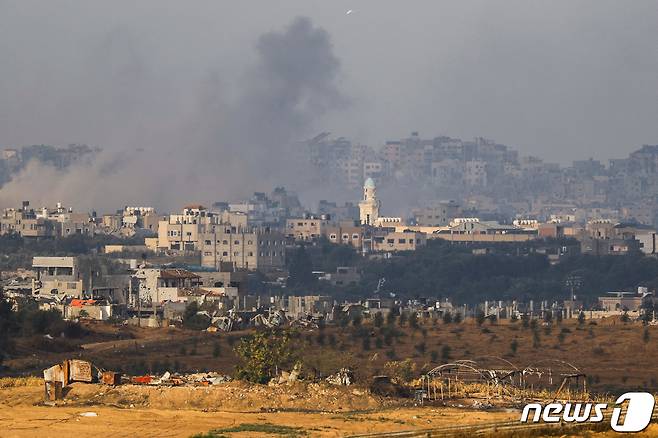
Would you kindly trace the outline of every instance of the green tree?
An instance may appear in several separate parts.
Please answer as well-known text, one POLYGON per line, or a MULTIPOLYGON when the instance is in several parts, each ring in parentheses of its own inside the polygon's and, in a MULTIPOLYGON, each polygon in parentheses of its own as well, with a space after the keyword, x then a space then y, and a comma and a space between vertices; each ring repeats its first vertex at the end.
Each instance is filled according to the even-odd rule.
POLYGON ((236 378, 256 383, 266 383, 269 379, 275 375, 276 370, 286 366, 290 366, 294 359, 290 331, 268 330, 258 332, 243 338, 235 347, 235 351, 241 363, 236 368, 236 378))
POLYGON ((518 349, 518 341, 515 339, 513 339, 510 344, 510 350, 513 356, 514 355, 515 355, 518 349))

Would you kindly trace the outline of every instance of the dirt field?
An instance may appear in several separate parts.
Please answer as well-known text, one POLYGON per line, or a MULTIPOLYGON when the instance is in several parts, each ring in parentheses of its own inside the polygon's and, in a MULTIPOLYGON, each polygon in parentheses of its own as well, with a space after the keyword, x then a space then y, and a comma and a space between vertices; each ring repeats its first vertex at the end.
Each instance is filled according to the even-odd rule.
MULTIPOLYGON (((386 343, 378 328, 367 325, 358 329, 353 327, 327 327, 322 334, 317 330, 301 330, 298 351, 308 368, 323 376, 347 365, 352 367, 360 379, 385 372, 384 362, 409 358, 416 362, 419 373, 441 364, 459 359, 475 359, 482 356, 500 356, 521 368, 546 359, 559 359, 572 363, 588 376, 588 388, 595 392, 616 394, 631 389, 658 391, 658 326, 645 327, 638 323, 625 324, 617 319, 609 319, 579 326, 576 321, 567 321, 548 327, 538 326, 536 336, 531 328, 524 328, 520 322, 476 325, 471 320, 458 324, 433 323, 428 320, 422 322, 419 329, 399 328, 403 334, 386 343), (355 335, 356 330, 368 332, 368 349, 364 348, 363 337, 355 335)), ((6 361, 9 375, 40 375, 41 370, 66 358, 86 358, 102 368, 119 370, 129 374, 161 373, 167 370, 181 372, 212 371, 233 374, 237 360, 232 350, 237 341, 248 332, 206 333, 170 328, 152 329, 94 324, 89 327, 95 335, 84 339, 72 341, 68 351, 58 352, 35 350, 34 343, 19 342, 17 353, 6 361)))
MULTIPOLYGON (((114 388, 98 385, 74 384, 62 404, 55 407, 43 405, 42 387, 0 388, 0 437, 47 436, 99 436, 177 436, 186 437, 219 429, 218 436, 319 436, 335 436, 432 428, 471 423, 519 420, 519 406, 502 405, 493 410, 481 410, 474 407, 475 399, 451 400, 444 405, 415 407, 411 399, 387 399, 370 395, 366 388, 371 376, 387 372, 384 365, 387 361, 411 358, 417 365, 417 375, 440 364, 460 359, 474 359, 484 356, 499 356, 521 368, 548 358, 568 361, 588 375, 588 390, 610 398, 632 389, 656 392, 658 388, 658 327, 608 320, 579 325, 575 320, 531 329, 520 322, 476 325, 472 320, 456 325, 424 320, 418 329, 395 326, 400 335, 386 341, 380 329, 369 325, 358 327, 328 327, 323 330, 301 330, 296 344, 307 372, 325 375, 347 365, 356 371, 357 386, 335 387, 322 383, 299 383, 291 387, 270 387, 235 382, 209 387, 158 388, 127 385, 114 388), (85 412, 95 412, 95 417, 80 416, 85 412)), ((11 357, 5 362, 11 375, 41 375, 41 370, 66 358, 84 358, 101 367, 135 374, 137 370, 158 374, 165 370, 182 372, 215 371, 232 374, 237 363, 232 347, 248 332, 204 333, 174 328, 152 329, 89 323, 90 336, 77 340, 64 340, 53 346, 42 339, 19 340, 11 357)), ((645 436, 658 436, 658 426, 651 425, 645 436)), ((615 436, 605 431, 596 436, 615 436)))
MULTIPOLYGON (((205 388, 157 388, 128 385, 115 388, 77 383, 73 384, 63 403, 55 407, 43 405, 41 387, 0 388, 0 437, 18 437, 69 436, 83 437, 94 436, 131 437, 187 437, 212 430, 249 424, 288 426, 303 436, 335 437, 356 434, 437 427, 447 425, 517 419, 519 412, 506 410, 491 412, 463 408, 395 406, 368 396, 355 395, 352 390, 335 390, 331 388, 285 388, 251 387, 237 383, 205 388), (80 415, 90 411, 98 415, 92 417, 80 415), (320 391, 318 395, 299 396, 320 391), (336 410, 325 410, 340 404, 336 410), (302 403, 307 409, 298 408, 302 403), (317 399, 312 404, 310 398, 317 399)), ((250 432, 231 433, 231 436, 273 436, 273 434, 250 432)))

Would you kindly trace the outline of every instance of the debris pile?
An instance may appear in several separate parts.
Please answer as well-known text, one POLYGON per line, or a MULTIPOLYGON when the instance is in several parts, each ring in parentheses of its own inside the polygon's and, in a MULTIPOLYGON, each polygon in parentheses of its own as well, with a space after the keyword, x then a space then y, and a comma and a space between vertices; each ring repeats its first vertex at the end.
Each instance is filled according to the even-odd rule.
POLYGON ((138 385, 173 386, 205 386, 216 385, 228 382, 232 380, 230 376, 225 375, 214 372, 204 373, 198 373, 183 375, 177 374, 173 374, 167 371, 162 376, 158 377, 150 375, 136 376, 130 378, 130 383, 138 385))
POLYGON ((347 386, 351 385, 354 381, 354 375, 352 371, 347 368, 341 368, 338 372, 326 378, 326 381, 331 384, 336 385, 347 386))

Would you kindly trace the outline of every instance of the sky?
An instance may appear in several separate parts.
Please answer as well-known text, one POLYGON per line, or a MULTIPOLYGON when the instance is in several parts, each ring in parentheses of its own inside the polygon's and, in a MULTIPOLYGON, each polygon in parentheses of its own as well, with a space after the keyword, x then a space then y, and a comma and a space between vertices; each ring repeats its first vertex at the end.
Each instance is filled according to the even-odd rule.
MULTIPOLYGON (((559 0, 553 1, 438 0, 397 2, 385 0, 179 1, 0 0, 0 148, 24 145, 85 143, 109 151, 100 167, 84 178, 111 182, 117 194, 89 189, 88 204, 104 199, 117 203, 130 190, 136 202, 149 198, 164 204, 166 199, 183 197, 188 185, 201 188, 216 198, 243 194, 239 191, 268 190, 263 185, 285 183, 291 152, 282 144, 325 131, 376 147, 417 130, 425 138, 444 135, 469 139, 481 135, 546 160, 565 164, 575 159, 623 157, 643 144, 658 144, 658 1, 559 0), (143 178, 166 170, 168 178, 143 178), (211 175, 218 169, 224 175, 220 181, 211 175), (137 183, 143 190, 131 190, 137 183)), ((52 185, 43 169, 32 169, 57 196, 65 196, 80 179, 52 185)), ((28 174, 13 189, 27 190, 28 174)))

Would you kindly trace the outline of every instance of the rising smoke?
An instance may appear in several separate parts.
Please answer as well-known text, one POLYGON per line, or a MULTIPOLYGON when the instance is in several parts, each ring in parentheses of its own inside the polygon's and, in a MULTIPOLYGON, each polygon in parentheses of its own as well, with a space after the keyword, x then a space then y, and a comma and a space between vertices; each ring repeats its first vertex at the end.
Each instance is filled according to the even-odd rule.
POLYGON ((106 35, 90 54, 82 71, 80 83, 92 84, 82 91, 73 88, 62 107, 90 107, 89 117, 79 121, 86 127, 91 124, 106 144, 92 144, 105 149, 92 164, 81 164, 62 171, 33 162, 0 190, 0 206, 13 206, 27 198, 35 205, 53 205, 57 200, 81 209, 113 210, 127 204, 152 205, 161 210, 176 210, 191 202, 211 203, 218 200, 242 198, 255 191, 268 191, 275 186, 285 186, 304 194, 327 194, 303 163, 303 154, 298 141, 316 132, 319 119, 329 112, 346 107, 349 101, 341 93, 336 84, 341 64, 334 54, 329 34, 305 17, 295 18, 285 29, 262 34, 256 41, 254 61, 236 83, 227 83, 219 73, 210 69, 203 80, 182 90, 169 90, 167 82, 149 63, 148 51, 128 32, 114 31, 106 35))

